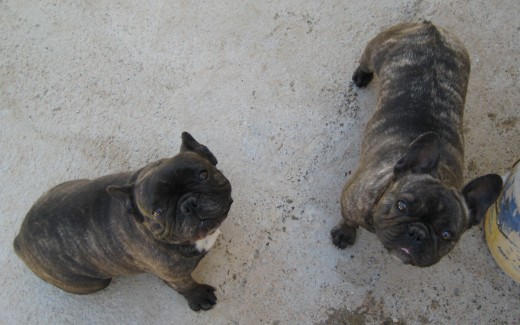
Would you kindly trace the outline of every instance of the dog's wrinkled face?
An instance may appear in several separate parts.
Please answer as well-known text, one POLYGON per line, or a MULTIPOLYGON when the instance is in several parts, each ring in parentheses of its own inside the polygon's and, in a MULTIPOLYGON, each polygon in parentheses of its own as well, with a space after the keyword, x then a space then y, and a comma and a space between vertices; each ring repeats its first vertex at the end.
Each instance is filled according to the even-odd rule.
POLYGON ((469 227, 469 215, 463 196, 454 189, 448 188, 435 178, 425 174, 419 175, 411 174, 400 179, 384 194, 375 210, 374 217, 374 223, 376 234, 385 247, 404 262, 418 266, 428 266, 436 263, 453 248, 463 233, 469 227))
POLYGON ((129 212, 151 232, 154 237, 161 241, 173 244, 189 245, 215 232, 222 222, 226 218, 232 203, 230 181, 216 168, 217 160, 207 148, 197 142, 190 134, 185 132, 182 136, 183 141, 179 154, 169 159, 163 159, 148 165, 141 170, 135 183, 122 186, 111 186, 107 189, 110 194, 125 203, 129 212))
POLYGON ((394 167, 392 180, 388 187, 381 195, 373 210, 373 217, 375 233, 386 248, 405 263, 423 267, 429 266, 436 263, 453 248, 462 235, 467 229, 481 221, 487 209, 497 197, 502 187, 502 179, 497 175, 492 174, 479 177, 468 183, 461 191, 446 185, 436 176, 440 157, 439 146, 439 139, 435 133, 429 132, 417 138, 408 148, 406 152, 394 167))
POLYGON ((145 177, 137 182, 134 191, 138 208, 144 219, 144 223, 156 238, 169 243, 180 244, 190 244, 206 236, 216 230, 227 215, 230 209, 232 201, 231 196, 231 185, 221 172, 205 159, 193 152, 185 152, 163 162, 147 173, 145 177))

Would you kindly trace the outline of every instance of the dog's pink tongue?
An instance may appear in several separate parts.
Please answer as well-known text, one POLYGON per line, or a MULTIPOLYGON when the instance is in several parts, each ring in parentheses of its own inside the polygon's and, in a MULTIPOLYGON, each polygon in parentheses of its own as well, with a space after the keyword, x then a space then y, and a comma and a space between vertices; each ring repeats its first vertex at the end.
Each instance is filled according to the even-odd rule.
POLYGON ((410 253, 409 249, 405 248, 399 248, 407 254, 410 255, 410 253))

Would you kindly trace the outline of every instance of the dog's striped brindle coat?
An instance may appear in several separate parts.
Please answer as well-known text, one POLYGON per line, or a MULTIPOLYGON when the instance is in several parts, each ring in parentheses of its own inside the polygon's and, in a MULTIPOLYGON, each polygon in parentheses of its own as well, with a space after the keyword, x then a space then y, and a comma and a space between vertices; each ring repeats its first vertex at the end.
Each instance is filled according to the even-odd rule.
POLYGON ((380 81, 380 92, 375 113, 366 125, 358 169, 344 187, 341 198, 341 208, 343 219, 331 232, 334 244, 343 249, 354 242, 357 227, 361 226, 376 234, 385 246, 405 262, 420 266, 432 265, 451 250, 464 231, 479 222, 488 206, 496 198, 501 187, 501 178, 496 175, 483 176, 468 184, 462 191, 464 146, 462 129, 464 104, 470 71, 470 61, 466 49, 456 37, 428 22, 418 23, 403 23, 387 29, 370 41, 353 76, 354 83, 359 87, 366 87, 375 73, 380 81))

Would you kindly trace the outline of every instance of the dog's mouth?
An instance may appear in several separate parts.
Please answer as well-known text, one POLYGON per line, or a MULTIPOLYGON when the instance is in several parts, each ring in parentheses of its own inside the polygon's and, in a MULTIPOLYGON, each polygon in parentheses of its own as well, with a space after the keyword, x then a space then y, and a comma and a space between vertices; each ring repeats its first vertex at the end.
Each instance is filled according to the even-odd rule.
POLYGON ((217 219, 220 223, 225 219, 233 202, 231 198, 227 199, 216 196, 211 196, 198 193, 186 193, 178 201, 178 209, 182 214, 198 218, 201 220, 217 219))
POLYGON ((413 261, 410 249, 403 247, 399 247, 401 248, 395 248, 390 250, 390 253, 395 257, 401 261, 404 263, 402 264, 412 264, 413 261))
POLYGON ((199 193, 194 193, 190 192, 183 195, 178 201, 177 210, 178 216, 181 217, 191 230, 191 236, 190 241, 196 241, 205 238, 215 232, 226 218, 233 200, 229 197, 229 203, 227 206, 221 202, 221 198, 206 195, 199 193))
POLYGON ((213 233, 220 227, 221 221, 214 219, 208 219, 206 220, 202 220, 199 225, 198 227, 197 234, 197 239, 202 239, 213 233))

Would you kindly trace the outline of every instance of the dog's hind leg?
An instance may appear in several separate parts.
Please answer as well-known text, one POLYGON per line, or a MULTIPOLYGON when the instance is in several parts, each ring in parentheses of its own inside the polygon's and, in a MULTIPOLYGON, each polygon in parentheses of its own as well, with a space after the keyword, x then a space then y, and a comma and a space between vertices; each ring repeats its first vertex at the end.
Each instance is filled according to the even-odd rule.
POLYGON ((109 285, 111 278, 102 279, 73 273, 72 271, 58 268, 53 262, 51 258, 46 258, 38 253, 38 251, 29 246, 27 241, 21 236, 17 236, 14 241, 13 246, 16 253, 28 267, 35 274, 43 280, 67 292, 77 294, 89 294, 103 289, 109 285))
POLYGON ((369 84, 373 77, 373 73, 364 71, 362 67, 361 68, 361 64, 355 71, 352 77, 352 79, 355 85, 360 88, 364 88, 365 87, 369 84))
POLYGON ((70 293, 83 295, 84 294, 88 294, 99 291, 107 287, 111 283, 111 278, 107 279, 100 279, 79 275, 63 274, 56 272, 47 272, 37 269, 33 269, 34 273, 42 279, 47 282, 65 291, 70 293))
POLYGON ((61 289, 70 293, 79 294, 88 294, 96 292, 101 290, 107 287, 110 283, 112 279, 97 279, 88 277, 80 276, 68 276, 57 279, 52 280, 46 279, 45 280, 61 289))
POLYGON ((365 49, 359 61, 359 65, 352 76, 352 80, 357 87, 362 88, 366 87, 371 81, 373 78, 374 73, 371 60, 373 49, 370 43, 365 49))

